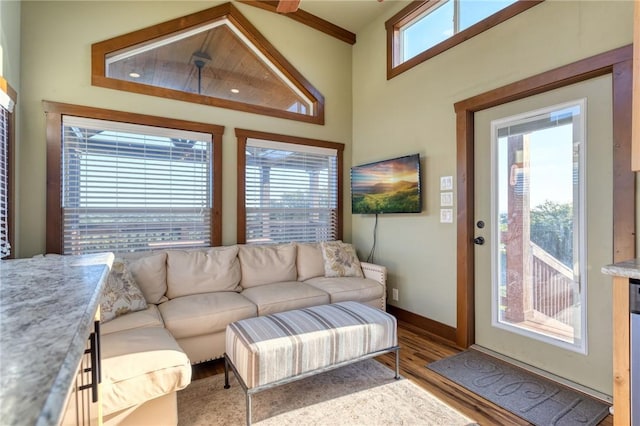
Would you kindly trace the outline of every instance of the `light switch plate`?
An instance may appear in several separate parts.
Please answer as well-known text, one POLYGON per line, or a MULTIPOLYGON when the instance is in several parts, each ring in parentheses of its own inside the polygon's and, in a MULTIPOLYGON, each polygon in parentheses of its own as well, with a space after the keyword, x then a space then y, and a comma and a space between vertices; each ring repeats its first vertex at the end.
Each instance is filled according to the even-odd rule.
POLYGON ((440 190, 452 190, 453 188, 453 176, 444 176, 440 177, 440 190))
POLYGON ((453 188, 453 176, 440 176, 440 191, 451 191, 453 188))
POLYGON ((453 192, 441 192, 440 197, 441 197, 440 204, 440 205, 445 207, 452 206, 453 206, 453 192))
POLYGON ((450 209, 446 208, 444 209, 440 209, 440 222, 443 223, 453 223, 453 209, 450 209))

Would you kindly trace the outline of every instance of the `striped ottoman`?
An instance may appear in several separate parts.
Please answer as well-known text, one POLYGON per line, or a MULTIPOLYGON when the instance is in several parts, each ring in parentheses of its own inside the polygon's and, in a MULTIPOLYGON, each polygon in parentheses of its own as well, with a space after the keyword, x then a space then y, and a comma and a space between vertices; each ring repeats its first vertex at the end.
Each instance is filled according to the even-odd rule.
POLYGON ((396 352, 396 368, 395 377, 399 379, 399 349, 397 341, 397 325, 395 317, 381 310, 356 302, 343 302, 335 304, 323 305, 241 320, 229 324, 226 329, 225 388, 229 387, 228 368, 231 367, 246 393, 247 424, 251 424, 251 395, 263 390, 346 365, 350 363, 394 351, 396 352))

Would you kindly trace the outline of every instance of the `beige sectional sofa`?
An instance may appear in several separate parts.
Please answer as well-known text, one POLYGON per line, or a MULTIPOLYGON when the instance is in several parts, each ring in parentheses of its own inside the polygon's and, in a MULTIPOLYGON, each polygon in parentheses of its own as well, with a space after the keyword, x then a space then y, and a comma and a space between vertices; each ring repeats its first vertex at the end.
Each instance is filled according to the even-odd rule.
POLYGON ((146 308, 119 316, 102 324, 102 399, 105 424, 177 424, 176 392, 191 383, 191 365, 223 357, 225 350, 225 328, 233 321, 277 312, 342 301, 356 301, 385 310, 386 295, 386 269, 381 266, 358 261, 352 246, 339 242, 321 244, 238 245, 192 250, 163 250, 117 256, 114 265, 121 262, 127 269, 144 296, 146 308))

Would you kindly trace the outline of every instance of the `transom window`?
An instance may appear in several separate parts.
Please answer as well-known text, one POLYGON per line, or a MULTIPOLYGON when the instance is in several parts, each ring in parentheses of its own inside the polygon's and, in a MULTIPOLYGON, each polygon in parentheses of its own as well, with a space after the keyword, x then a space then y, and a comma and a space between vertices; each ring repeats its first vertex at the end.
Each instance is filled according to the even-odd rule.
POLYGON ((238 130, 240 160, 244 167, 238 193, 242 212, 239 216, 238 242, 262 244, 297 241, 304 242, 331 241, 341 238, 341 206, 339 193, 343 145, 339 144, 273 135, 266 139, 266 135, 238 130))
POLYGON ((77 254, 107 251, 122 252, 163 248, 211 246, 215 244, 213 215, 214 171, 212 166, 215 153, 213 141, 216 136, 211 133, 73 116, 63 114, 61 126, 60 163, 61 252, 65 254, 77 254))
POLYGON ((388 59, 388 78, 391 78, 436 55, 490 28, 539 3, 541 1, 509 0, 430 0, 421 2, 414 2, 386 22, 389 58, 388 59))

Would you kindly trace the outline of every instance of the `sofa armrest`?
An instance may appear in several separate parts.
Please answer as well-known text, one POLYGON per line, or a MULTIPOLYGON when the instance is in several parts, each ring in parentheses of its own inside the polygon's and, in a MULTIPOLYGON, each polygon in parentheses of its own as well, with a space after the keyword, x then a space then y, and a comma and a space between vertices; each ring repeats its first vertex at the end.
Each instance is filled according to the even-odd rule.
POLYGON ((366 262, 360 262, 362 270, 364 274, 365 278, 373 279, 381 284, 386 288, 386 284, 387 268, 384 266, 366 262))

